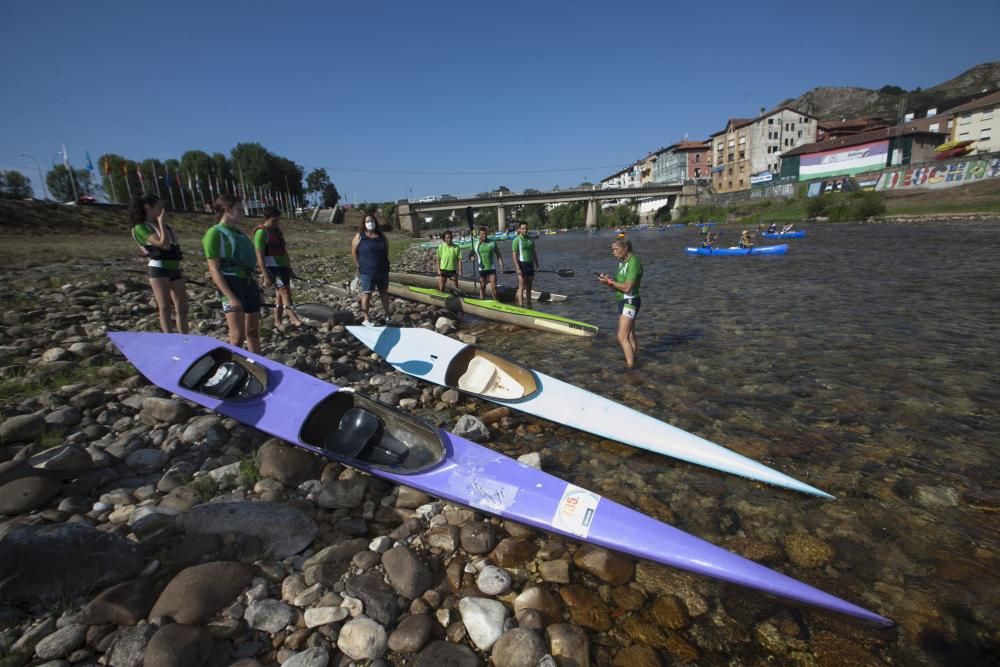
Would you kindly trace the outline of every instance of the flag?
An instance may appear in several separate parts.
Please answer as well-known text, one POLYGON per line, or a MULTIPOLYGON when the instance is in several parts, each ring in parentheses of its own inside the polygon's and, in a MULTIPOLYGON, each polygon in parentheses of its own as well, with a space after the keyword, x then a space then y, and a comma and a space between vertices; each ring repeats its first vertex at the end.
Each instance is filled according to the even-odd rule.
POLYGON ((103 166, 105 175, 109 175, 110 173, 110 165, 109 161, 106 157, 103 164, 103 166))
POLYGON ((136 168, 137 174, 141 184, 144 186, 144 180, 140 165, 137 161, 136 164, 136 168))
POLYGON ((87 162, 87 168, 88 170, 92 175, 95 170, 94 166, 91 159, 89 155, 89 151, 86 151, 85 154, 87 162))

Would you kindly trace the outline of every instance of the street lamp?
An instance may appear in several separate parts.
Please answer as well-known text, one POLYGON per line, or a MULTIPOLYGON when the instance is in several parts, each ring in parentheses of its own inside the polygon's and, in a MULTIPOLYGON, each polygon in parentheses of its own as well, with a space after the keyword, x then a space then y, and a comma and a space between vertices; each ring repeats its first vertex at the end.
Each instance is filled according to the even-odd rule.
POLYGON ((38 162, 33 156, 26 154, 20 154, 20 157, 28 158, 34 161, 39 175, 40 183, 43 193, 43 199, 48 201, 47 189, 46 191, 45 181, 42 175, 42 171, 38 162))

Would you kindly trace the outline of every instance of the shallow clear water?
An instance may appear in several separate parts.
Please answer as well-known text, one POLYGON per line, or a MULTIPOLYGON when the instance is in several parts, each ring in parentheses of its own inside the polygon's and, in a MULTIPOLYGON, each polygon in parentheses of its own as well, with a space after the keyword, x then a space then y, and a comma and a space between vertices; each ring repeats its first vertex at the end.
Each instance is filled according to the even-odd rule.
MULTIPOLYGON (((1000 499, 998 436, 1000 317, 996 249, 1000 244, 1000 224, 991 221, 940 224, 806 225, 808 238, 789 240, 790 253, 779 257, 688 257, 682 249, 700 241, 695 229, 635 230, 629 234, 645 267, 639 320, 640 370, 626 373, 614 335, 616 316, 611 291, 597 283, 593 271, 613 271, 612 232, 572 232, 538 240, 542 268, 575 268, 574 279, 541 274, 537 286, 572 296, 567 302, 538 307, 596 324, 603 332, 593 341, 523 330, 505 331, 488 323, 474 327, 482 346, 504 353, 545 372, 618 400, 752 457, 838 496, 837 502, 822 501, 558 429, 501 444, 512 452, 544 449, 547 470, 633 507, 644 501, 652 514, 719 545, 744 537, 781 546, 790 534, 810 534, 825 541, 835 553, 829 566, 803 568, 782 560, 778 569, 895 619, 899 627, 880 631, 814 611, 805 611, 814 633, 821 627, 892 663, 965 664, 995 661, 1000 641, 1000 582, 997 516, 1000 499)), ((751 632, 721 633, 703 616, 688 635, 717 648, 706 655, 765 656, 751 632)), ((751 601, 757 594, 698 579, 699 590, 713 601, 751 601)), ((726 228, 722 240, 734 241, 738 231, 726 228)))

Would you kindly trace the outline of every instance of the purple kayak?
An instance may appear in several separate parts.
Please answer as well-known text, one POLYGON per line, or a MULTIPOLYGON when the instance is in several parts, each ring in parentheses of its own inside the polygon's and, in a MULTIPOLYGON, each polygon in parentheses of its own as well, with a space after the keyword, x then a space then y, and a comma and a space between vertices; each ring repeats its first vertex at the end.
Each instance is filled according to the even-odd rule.
POLYGON ((889 619, 751 561, 558 478, 435 427, 396 409, 210 337, 176 334, 110 332, 109 337, 140 372, 159 387, 312 452, 435 496, 541 529, 695 573, 716 578, 883 625, 892 625, 889 619))

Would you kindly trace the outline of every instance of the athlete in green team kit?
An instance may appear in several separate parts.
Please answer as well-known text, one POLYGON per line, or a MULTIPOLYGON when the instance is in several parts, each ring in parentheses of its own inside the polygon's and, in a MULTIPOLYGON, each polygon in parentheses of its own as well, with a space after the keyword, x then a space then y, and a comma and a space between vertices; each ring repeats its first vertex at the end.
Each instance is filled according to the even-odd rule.
POLYGON ((638 257, 634 255, 631 242, 626 239, 616 239, 611 246, 612 253, 619 262, 614 279, 605 273, 598 274, 598 280, 615 290, 618 317, 618 326, 617 339, 623 350, 627 368, 633 368, 638 354, 638 345, 635 333, 635 323, 641 304, 639 292, 643 271, 642 265, 638 257))

